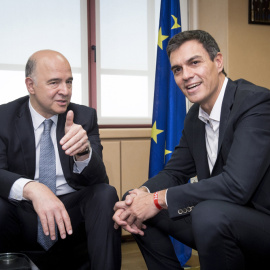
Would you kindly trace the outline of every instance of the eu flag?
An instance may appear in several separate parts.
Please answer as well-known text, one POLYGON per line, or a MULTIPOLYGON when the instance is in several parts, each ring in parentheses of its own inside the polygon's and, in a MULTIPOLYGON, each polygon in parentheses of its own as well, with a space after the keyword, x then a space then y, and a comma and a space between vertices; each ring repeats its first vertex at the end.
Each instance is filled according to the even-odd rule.
MULTIPOLYGON (((174 81, 173 74, 170 69, 170 63, 166 51, 167 44, 170 38, 181 31, 181 21, 179 0, 161 0, 160 18, 158 35, 157 58, 156 66, 155 87, 153 112, 150 156, 149 177, 155 176, 158 172, 162 170, 170 158, 175 147, 179 142, 184 124, 184 120, 186 113, 186 104, 185 97, 174 81)), ((171 237, 178 259, 183 266, 191 256, 191 249, 171 237)))

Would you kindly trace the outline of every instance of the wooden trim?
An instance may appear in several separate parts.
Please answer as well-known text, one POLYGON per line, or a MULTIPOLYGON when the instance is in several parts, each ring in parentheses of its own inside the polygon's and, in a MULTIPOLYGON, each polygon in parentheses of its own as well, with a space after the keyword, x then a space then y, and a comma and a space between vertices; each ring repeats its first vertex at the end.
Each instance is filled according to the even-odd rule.
POLYGON ((99 125, 99 128, 102 129, 120 128, 151 128, 153 127, 149 124, 142 124, 126 125, 120 125, 114 124, 116 125, 99 125))
POLYGON ((96 77, 96 69, 95 54, 95 50, 92 49, 92 46, 96 46, 96 33, 95 29, 96 25, 95 20, 95 0, 87 0, 87 11, 88 33, 88 67, 89 89, 89 106, 94 108, 96 109, 97 108, 96 77))
POLYGON ((135 138, 133 139, 142 138, 151 138, 151 130, 150 128, 146 128, 132 129, 134 128, 126 129, 128 128, 122 129, 116 128, 114 129, 101 129, 99 130, 101 139, 120 139, 135 138))

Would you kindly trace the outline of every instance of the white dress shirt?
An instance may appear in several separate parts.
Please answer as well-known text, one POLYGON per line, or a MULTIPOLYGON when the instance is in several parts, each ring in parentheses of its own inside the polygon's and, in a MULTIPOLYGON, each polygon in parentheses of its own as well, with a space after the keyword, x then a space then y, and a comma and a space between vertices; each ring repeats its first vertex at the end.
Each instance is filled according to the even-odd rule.
MULTIPOLYGON (((40 148, 40 144, 41 136, 43 132, 44 128, 43 121, 44 123, 45 118, 35 111, 31 104, 29 99, 29 107, 32 119, 34 130, 35 135, 36 157, 35 175, 33 180, 31 180, 24 178, 20 178, 14 182, 9 195, 9 199, 21 200, 25 198, 23 198, 23 189, 26 183, 32 181, 39 181, 39 166, 40 148)), ((56 195, 61 195, 77 191, 68 185, 64 176, 60 160, 56 136, 56 128, 58 120, 58 115, 55 115, 50 118, 53 122, 51 129, 51 136, 54 147, 55 152, 56 164, 56 195)), ((75 164, 74 162, 73 172, 78 174, 82 172, 82 171, 88 164, 90 160, 92 152, 92 148, 90 153, 89 158, 83 161, 76 161, 74 158, 75 164)))
POLYGON ((220 119, 221 113, 221 109, 224 96, 226 87, 227 86, 228 78, 226 77, 222 86, 222 88, 216 101, 211 111, 210 115, 208 115, 200 106, 199 111, 199 119, 205 123, 205 137, 208 162, 210 173, 211 174, 215 163, 217 158, 218 147, 219 133, 220 119))

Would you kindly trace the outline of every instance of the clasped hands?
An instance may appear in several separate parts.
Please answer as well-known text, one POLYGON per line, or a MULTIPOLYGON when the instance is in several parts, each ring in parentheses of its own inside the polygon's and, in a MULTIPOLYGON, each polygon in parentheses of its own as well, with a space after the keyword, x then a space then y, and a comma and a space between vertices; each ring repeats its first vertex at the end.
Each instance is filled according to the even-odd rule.
POLYGON ((115 221, 114 228, 117 229, 121 226, 125 230, 133 234, 138 234, 142 236, 144 235, 144 229, 146 229, 146 225, 142 223, 152 217, 156 215, 160 210, 158 210, 154 203, 153 197, 153 193, 149 193, 144 187, 139 189, 135 189, 129 192, 124 201, 120 201, 115 204, 114 209, 115 213, 112 219, 115 221))
MULTIPOLYGON (((55 226, 55 221, 62 239, 66 238, 66 233, 70 235, 72 234, 72 227, 69 215, 65 208, 64 204, 59 199, 48 187, 40 183, 33 181, 26 183, 24 188, 23 193, 24 198, 29 199, 33 204, 35 210, 40 219, 43 229, 45 235, 50 235, 51 239, 55 240, 56 235, 55 226)), ((65 152, 66 155, 73 156, 79 153, 84 151, 89 145, 88 137, 86 132, 81 125, 76 124, 73 122, 74 118, 74 113, 70 110, 67 114, 66 118, 65 129, 65 135, 60 141, 62 148, 65 152)), ((83 160, 89 157, 87 156, 78 156, 77 160, 83 160)))

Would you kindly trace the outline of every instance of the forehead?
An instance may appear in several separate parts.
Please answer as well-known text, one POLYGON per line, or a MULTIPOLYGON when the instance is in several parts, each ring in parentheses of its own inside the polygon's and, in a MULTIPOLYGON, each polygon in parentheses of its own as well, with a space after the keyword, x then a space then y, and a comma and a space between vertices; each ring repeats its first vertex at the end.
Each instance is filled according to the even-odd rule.
POLYGON ((171 53, 170 58, 171 65, 174 65, 176 61, 179 62, 184 63, 188 61, 192 58, 196 57, 200 57, 206 59, 210 59, 210 58, 207 52, 201 43, 196 40, 191 40, 185 42, 177 49, 171 53))
POLYGON ((42 57, 41 59, 38 59, 36 69, 37 76, 39 76, 52 77, 50 76, 56 77, 71 76, 71 68, 69 62, 64 58, 59 55, 54 55, 53 57, 51 56, 42 57))

